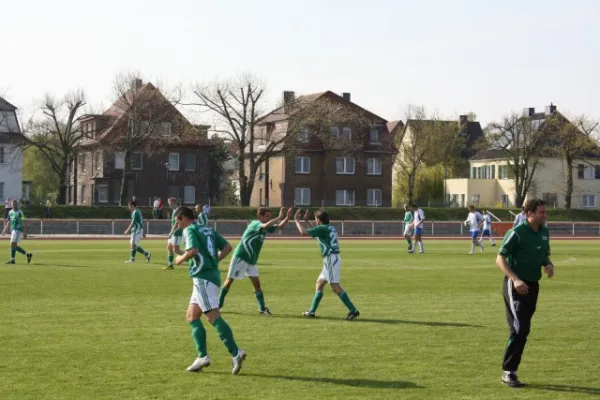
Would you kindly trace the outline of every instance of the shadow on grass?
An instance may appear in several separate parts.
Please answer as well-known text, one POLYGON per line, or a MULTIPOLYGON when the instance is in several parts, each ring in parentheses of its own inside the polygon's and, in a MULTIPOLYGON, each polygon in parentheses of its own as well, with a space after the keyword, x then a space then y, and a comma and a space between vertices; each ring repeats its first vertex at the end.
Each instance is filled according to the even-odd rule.
MULTIPOLYGON (((416 321, 410 320, 366 318, 359 317, 351 322, 352 323, 366 323, 389 324, 405 324, 438 327, 456 327, 479 328, 485 328, 481 325, 474 325, 463 323, 444 322, 434 321, 416 321)), ((282 315, 274 314, 273 315, 265 318, 275 318, 298 319, 309 319, 300 315, 280 314, 282 315)), ((310 319, 316 320, 346 321, 346 318, 336 317, 328 317, 319 316, 310 319)), ((234 311, 229 311, 225 309, 221 311, 224 314, 247 315, 255 315, 246 313, 234 311)))
POLYGON ((536 384, 527 384, 526 387, 528 389, 537 389, 549 391, 579 393, 600 396, 600 388, 583 387, 564 385, 558 385, 536 384))
MULTIPOLYGON (((412 382, 397 380, 377 380, 357 378, 355 379, 344 379, 321 377, 291 376, 262 374, 255 374, 242 372, 240 376, 244 376, 262 378, 287 380, 292 381, 318 383, 324 383, 361 388, 386 389, 419 389, 424 388, 424 386, 420 386, 412 382)), ((224 372, 213 372, 217 374, 227 374, 224 372)))
POLYGON ((32 266, 38 266, 53 267, 57 267, 78 268, 87 268, 92 269, 95 267, 86 265, 62 264, 60 264, 52 263, 53 264, 47 263, 39 263, 35 262, 29 265, 32 266))

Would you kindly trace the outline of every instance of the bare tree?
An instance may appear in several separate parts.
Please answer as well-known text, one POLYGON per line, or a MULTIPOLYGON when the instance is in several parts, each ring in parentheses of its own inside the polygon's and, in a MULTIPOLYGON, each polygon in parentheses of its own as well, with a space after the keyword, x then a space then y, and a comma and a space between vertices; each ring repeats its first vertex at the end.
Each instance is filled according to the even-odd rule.
POLYGON ((46 164, 58 177, 59 184, 57 202, 59 204, 66 204, 68 187, 68 172, 69 164, 75 153, 75 146, 89 134, 81 129, 80 120, 85 117, 84 108, 86 104, 84 91, 78 90, 66 95, 59 100, 50 94, 46 94, 40 108, 42 115, 39 119, 34 117, 29 124, 25 137, 25 147, 32 146, 38 149, 46 164))

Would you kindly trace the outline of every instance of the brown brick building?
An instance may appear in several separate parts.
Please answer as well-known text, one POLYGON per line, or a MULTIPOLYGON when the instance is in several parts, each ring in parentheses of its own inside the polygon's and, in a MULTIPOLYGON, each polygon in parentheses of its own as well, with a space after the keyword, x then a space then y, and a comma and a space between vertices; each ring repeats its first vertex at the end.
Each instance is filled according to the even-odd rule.
MULTIPOLYGON (((287 151, 271 158, 260 166, 256 179, 250 202, 250 206, 311 206, 315 207, 328 206, 391 206, 392 166, 395 151, 386 120, 351 102, 350 93, 345 93, 341 96, 330 91, 300 97, 296 100, 294 92, 284 92, 284 103, 297 100, 305 103, 322 99, 355 109, 368 119, 368 127, 366 132, 355 132, 344 126, 331 126, 331 135, 340 140, 349 140, 358 142, 357 151, 351 154, 334 151, 321 141, 313 137, 293 151, 287 151)), ((286 130, 295 113, 287 113, 284 105, 263 117, 259 125, 259 136, 266 137, 276 131, 286 135, 286 130)))
MULTIPOLYGON (((209 168, 208 155, 207 126, 194 126, 150 83, 143 84, 140 80, 135 80, 132 90, 141 95, 152 91, 153 101, 151 107, 159 110, 151 110, 151 115, 155 116, 160 115, 160 120, 149 122, 142 119, 141 123, 151 127, 152 132, 145 140, 156 145, 135 147, 131 153, 130 170, 127 175, 127 183, 126 196, 127 200, 135 196, 140 205, 150 205, 153 198, 158 196, 162 198, 175 197, 183 204, 190 205, 207 202, 209 193, 208 180, 209 168)), ((77 157, 71 165, 69 199, 70 204, 90 205, 117 204, 119 200, 125 160, 125 152, 119 146, 119 140, 132 123, 127 108, 117 102, 101 115, 89 115, 81 121, 82 129, 90 136, 78 146, 77 157)))

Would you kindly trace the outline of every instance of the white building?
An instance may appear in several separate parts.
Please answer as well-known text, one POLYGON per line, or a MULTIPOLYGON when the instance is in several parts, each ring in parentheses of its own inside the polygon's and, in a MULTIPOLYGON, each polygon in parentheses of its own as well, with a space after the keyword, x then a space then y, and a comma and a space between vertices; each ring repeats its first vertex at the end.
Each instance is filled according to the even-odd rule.
POLYGON ((21 140, 22 134, 16 113, 17 108, 1 97, 0 98, 0 198, 3 203, 6 198, 28 201, 29 190, 28 185, 25 191, 26 196, 23 198, 23 184, 22 175, 23 163, 22 152, 19 146, 21 140))

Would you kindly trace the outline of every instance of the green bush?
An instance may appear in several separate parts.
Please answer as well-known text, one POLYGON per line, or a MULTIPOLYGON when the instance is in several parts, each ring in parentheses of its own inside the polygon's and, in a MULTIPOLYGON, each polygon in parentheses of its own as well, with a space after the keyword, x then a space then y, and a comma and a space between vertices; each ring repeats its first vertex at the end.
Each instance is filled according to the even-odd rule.
MULTIPOLYGON (((109 206, 53 206, 52 211, 54 219, 66 218, 81 219, 127 219, 131 216, 127 207, 109 206)), ((345 207, 344 207, 327 207, 331 220, 384 220, 397 221, 403 219, 404 213, 402 208, 345 207)), ((549 219, 553 221, 600 221, 600 210, 580 210, 548 209, 549 219)), ((212 207, 211 219, 246 220, 254 219, 256 215, 256 208, 248 207, 212 207)), ((433 208, 424 208, 426 219, 432 221, 460 221, 466 218, 467 212, 465 208, 433 208)), ((26 205, 23 210, 26 216, 30 218, 40 218, 44 216, 44 206, 38 205, 26 205)), ((512 221, 513 219, 507 209, 490 209, 491 212, 503 221, 512 221)), ((146 219, 152 219, 152 207, 139 207, 146 219)), ((163 217, 167 219, 169 210, 163 210, 163 217)), ((273 214, 278 213, 279 209, 274 207, 273 214)), ((519 210, 512 210, 515 214, 519 210)))

